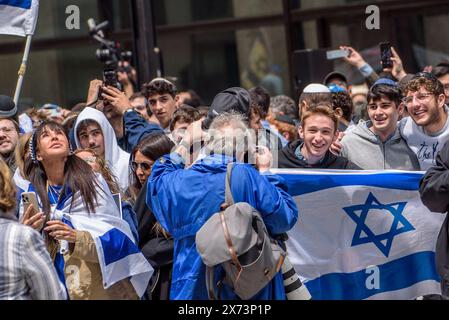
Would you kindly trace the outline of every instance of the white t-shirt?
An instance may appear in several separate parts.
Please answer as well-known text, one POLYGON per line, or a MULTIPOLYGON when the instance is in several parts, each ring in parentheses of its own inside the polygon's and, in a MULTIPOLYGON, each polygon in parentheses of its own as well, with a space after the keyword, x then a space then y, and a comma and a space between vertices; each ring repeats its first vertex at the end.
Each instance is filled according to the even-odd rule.
POLYGON ((426 171, 431 167, 435 165, 435 160, 438 153, 449 139, 449 116, 442 130, 432 135, 426 134, 421 126, 418 126, 410 116, 401 120, 398 125, 401 135, 406 141, 408 145, 413 151, 417 155, 420 165, 422 171, 426 171))

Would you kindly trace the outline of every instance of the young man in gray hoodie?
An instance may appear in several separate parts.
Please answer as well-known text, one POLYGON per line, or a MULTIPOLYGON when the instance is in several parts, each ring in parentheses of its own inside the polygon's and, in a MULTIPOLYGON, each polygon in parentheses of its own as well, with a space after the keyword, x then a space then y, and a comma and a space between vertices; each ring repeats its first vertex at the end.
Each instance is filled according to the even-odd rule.
POLYGON ((406 142, 401 136, 397 126, 398 120, 404 109, 401 99, 401 93, 399 88, 395 82, 389 79, 381 78, 372 86, 368 94, 368 112, 370 120, 366 121, 361 120, 355 128, 344 136, 341 142, 342 146, 341 155, 365 170, 382 170, 387 169, 410 170, 420 170, 420 166, 416 155, 408 146, 406 142))

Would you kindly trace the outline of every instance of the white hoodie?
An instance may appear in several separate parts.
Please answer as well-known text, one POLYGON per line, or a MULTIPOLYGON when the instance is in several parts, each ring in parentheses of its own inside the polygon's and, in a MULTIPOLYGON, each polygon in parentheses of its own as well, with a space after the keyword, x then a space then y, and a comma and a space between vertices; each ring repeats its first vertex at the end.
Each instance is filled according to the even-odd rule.
POLYGON ((77 129, 81 121, 89 119, 96 121, 99 125, 102 131, 104 139, 105 157, 106 162, 118 180, 121 189, 126 190, 129 185, 129 164, 130 154, 121 149, 118 145, 115 133, 109 122, 103 113, 91 107, 86 107, 78 116, 74 128, 75 141, 77 148, 82 148, 78 139, 77 129))

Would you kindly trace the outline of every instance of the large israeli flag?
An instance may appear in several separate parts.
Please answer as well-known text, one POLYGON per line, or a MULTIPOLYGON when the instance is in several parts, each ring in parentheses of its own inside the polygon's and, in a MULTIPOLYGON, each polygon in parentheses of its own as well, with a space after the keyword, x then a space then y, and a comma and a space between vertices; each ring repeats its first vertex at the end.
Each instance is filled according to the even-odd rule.
POLYGON ((0 34, 4 34, 21 36, 25 36, 34 34, 37 21, 39 4, 39 0, 0 0, 0 34))
POLYGON ((430 212, 421 202, 418 190, 421 177, 423 173, 398 171, 276 170, 287 181, 289 192, 295 198, 299 211, 299 219, 295 226, 289 233, 287 244, 290 260, 304 282, 314 299, 342 299, 347 300, 370 299, 413 299, 424 295, 441 293, 439 281, 434 262, 437 237, 445 215, 430 212))

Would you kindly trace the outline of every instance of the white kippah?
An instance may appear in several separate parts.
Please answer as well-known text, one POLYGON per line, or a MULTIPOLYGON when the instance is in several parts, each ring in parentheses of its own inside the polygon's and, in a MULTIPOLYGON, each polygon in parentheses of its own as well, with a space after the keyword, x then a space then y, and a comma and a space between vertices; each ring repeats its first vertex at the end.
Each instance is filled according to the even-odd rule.
POLYGON ((174 86, 174 84, 168 80, 164 78, 153 78, 155 79, 151 80, 150 84, 154 83, 155 82, 160 81, 165 82, 173 86, 174 86))
POLYGON ((313 83, 311 84, 310 84, 304 88, 303 93, 331 93, 330 89, 327 87, 321 84, 317 83, 313 83))

